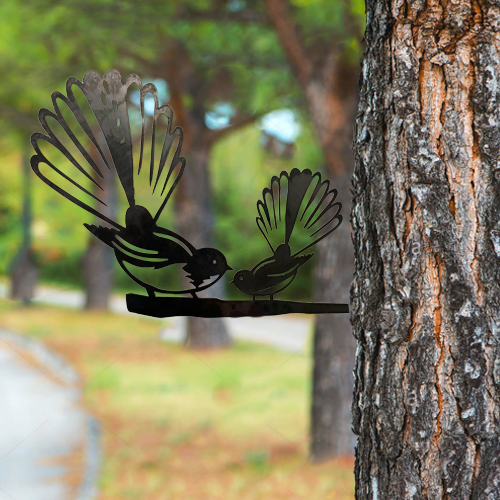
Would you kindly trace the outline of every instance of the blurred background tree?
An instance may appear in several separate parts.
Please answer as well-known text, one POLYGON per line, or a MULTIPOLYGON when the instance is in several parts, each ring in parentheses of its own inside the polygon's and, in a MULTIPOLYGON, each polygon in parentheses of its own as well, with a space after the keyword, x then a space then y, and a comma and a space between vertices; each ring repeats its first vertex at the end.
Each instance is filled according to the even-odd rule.
MULTIPOLYGON (((352 131, 357 101, 357 82, 360 39, 364 23, 364 1, 322 3, 320 8, 308 8, 311 2, 280 0, 265 0, 266 9, 294 76, 303 92, 305 104, 322 150, 326 173, 339 191, 339 200, 343 203, 346 223, 351 209, 350 183, 354 162, 351 149, 352 131)), ((311 455, 313 460, 320 461, 341 454, 351 454, 354 448, 354 436, 351 430, 351 404, 353 385, 352 373, 354 366, 355 344, 348 316, 318 315, 315 323, 313 386, 311 417, 311 455)), ((332 301, 348 302, 350 285, 354 269, 350 225, 345 223, 329 238, 320 243, 316 265, 314 299, 326 302, 332 301)))
MULTIPOLYGON (((261 19, 260 2, 240 3, 237 17, 253 23, 269 23, 282 48, 283 54, 302 94, 299 103, 300 108, 306 111, 314 127, 315 134, 323 154, 324 170, 339 190, 339 198, 345 208, 344 214, 350 213, 350 183, 353 167, 353 157, 351 149, 352 131, 357 101, 357 83, 361 33, 364 27, 364 1, 340 2, 320 2, 277 0, 265 0, 266 19, 261 19)), ((313 460, 320 461, 336 455, 353 453, 354 437, 351 431, 351 417, 350 410, 353 385, 352 372, 354 365, 355 342, 348 317, 319 315, 316 320, 314 343, 313 397, 311 419, 311 453, 313 460)), ((319 301, 336 301, 348 302, 350 285, 353 273, 353 254, 349 224, 344 224, 330 238, 318 246, 314 298, 319 301)), ((212 11, 197 12, 197 17, 214 18, 212 11)))
MULTIPOLYGON (((184 127, 186 139, 184 149, 188 164, 170 214, 179 231, 197 245, 214 245, 224 250, 233 268, 246 268, 266 251, 254 221, 255 202, 273 174, 296 167, 324 171, 338 188, 344 207, 345 222, 335 234, 320 247, 315 283, 310 265, 287 293, 294 298, 345 302, 352 274, 349 216, 349 180, 352 167, 350 140, 356 97, 357 62, 360 54, 359 40, 364 21, 362 1, 332 2, 325 0, 210 1, 134 2, 28 0, 21 5, 13 0, 5 0, 0 7, 0 67, 4 76, 0 88, 0 109, 6 162, 19 157, 18 147, 9 147, 13 121, 25 132, 40 130, 33 123, 39 107, 49 107, 49 91, 62 89, 70 73, 80 78, 91 68, 103 73, 113 66, 123 75, 136 71, 146 82, 149 78, 164 90, 164 98, 175 110, 175 124, 184 127), (274 128, 266 128, 263 119, 275 110, 287 110, 301 131, 297 138, 285 132, 287 120, 277 118, 274 128)), ((136 287, 115 267, 107 249, 101 248, 86 234, 79 210, 42 186, 34 186, 33 247, 41 265, 40 274, 46 280, 86 286, 87 307, 107 307, 115 275, 115 288, 132 290, 136 287), (79 272, 86 241, 85 273, 79 272)), ((350 409, 354 347, 348 317, 318 317, 315 334, 315 358, 312 421, 312 456, 318 461, 338 453, 351 452, 350 409)), ((222 320, 189 319, 189 346, 193 347, 217 347, 229 345, 230 339, 222 320)), ((19 251, 19 226, 11 221, 20 217, 20 206, 17 200, 6 207, 6 227, 0 252, 6 263, 19 251)), ((15 171, 5 171, 0 174, 12 183, 15 171)), ((213 290, 219 295, 237 291, 213 290)))

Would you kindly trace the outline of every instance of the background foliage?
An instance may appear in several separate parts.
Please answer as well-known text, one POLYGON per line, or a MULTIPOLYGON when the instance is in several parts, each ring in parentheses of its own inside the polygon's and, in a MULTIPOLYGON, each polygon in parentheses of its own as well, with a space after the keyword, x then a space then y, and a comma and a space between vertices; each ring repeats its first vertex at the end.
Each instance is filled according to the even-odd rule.
MULTIPOLYGON (((285 161, 262 150, 259 119, 240 132, 229 135, 214 148, 210 162, 216 213, 215 240, 235 269, 247 268, 268 254, 268 247, 255 226, 255 203, 273 175, 282 169, 301 168, 321 169, 322 156, 303 110, 302 99, 283 58, 274 33, 266 23, 220 22, 216 14, 238 15, 250 6, 257 16, 263 12, 259 2, 229 1, 224 9, 219 2, 202 1, 164 2, 111 2, 100 0, 82 3, 71 0, 63 2, 29 0, 21 4, 13 0, 5 0, 0 7, 0 122, 2 132, 0 182, 0 273, 6 273, 19 247, 20 236, 22 161, 30 153, 29 133, 41 130, 36 118, 39 107, 50 107, 50 92, 64 89, 64 83, 69 74, 81 78, 89 68, 104 72, 114 66, 124 74, 137 71, 144 81, 151 80, 150 70, 154 65, 161 66, 165 48, 179 43, 200 77, 211 82, 201 96, 204 109, 213 112, 220 103, 227 103, 231 111, 261 115, 277 109, 292 108, 301 126, 293 158, 285 161)), ((42 278, 49 281, 77 285, 82 283, 80 262, 89 236, 82 224, 87 221, 86 214, 36 180, 33 186, 33 225, 34 247, 42 278)), ((347 6, 339 2, 294 1, 307 40, 319 45, 327 44, 333 33, 357 56, 356 39, 344 32, 342 19, 347 6)), ((300 274, 290 292, 292 296, 308 298, 311 290, 311 265, 300 274)), ((117 287, 131 291, 136 286, 118 270, 117 287)), ((356 13, 363 2, 353 2, 349 9, 356 13)), ((187 92, 182 98, 189 101, 190 96, 187 92)), ((187 102, 188 107, 196 106, 194 102, 187 102)))

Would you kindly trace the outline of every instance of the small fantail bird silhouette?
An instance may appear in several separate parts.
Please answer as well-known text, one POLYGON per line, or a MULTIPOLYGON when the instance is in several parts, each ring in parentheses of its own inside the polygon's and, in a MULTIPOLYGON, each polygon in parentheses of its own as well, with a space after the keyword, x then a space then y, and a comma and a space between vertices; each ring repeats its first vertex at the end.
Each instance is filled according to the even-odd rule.
POLYGON ((184 132, 179 126, 172 130, 173 112, 169 105, 159 106, 157 88, 151 83, 143 85, 137 75, 131 74, 123 84, 119 71, 111 70, 102 76, 93 70, 85 74, 82 82, 73 77, 69 78, 66 84, 67 97, 59 92, 53 92, 52 99, 55 113, 46 109, 40 109, 39 119, 47 135, 35 132, 30 140, 37 154, 31 158, 32 169, 40 179, 67 199, 105 222, 109 227, 84 224, 90 232, 112 248, 120 265, 131 278, 146 289, 149 295, 154 296, 155 292, 193 295, 213 285, 230 269, 223 254, 214 248, 196 248, 179 234, 158 225, 158 220, 182 176, 186 163, 185 158, 180 156, 184 132), (177 290, 154 286, 139 275, 142 268, 157 270, 178 264, 186 273, 191 285, 177 290), (128 203, 124 227, 113 219, 105 202, 113 197, 111 185, 115 184, 115 176, 119 181, 128 203), (134 168, 131 122, 137 122, 138 113, 142 120, 142 125, 138 166, 134 168), (136 202, 136 196, 144 190, 141 181, 154 200, 146 207, 136 202), (138 109, 131 111, 128 103, 133 83, 137 86, 138 109), (154 111, 150 112, 149 129, 146 125, 147 117, 145 99, 147 94, 154 99, 154 111), (142 168, 145 145, 150 151, 149 168, 142 168), (77 102, 73 87, 77 87, 84 97, 77 102), (40 171, 43 164, 48 171, 54 181, 40 171), (58 123, 51 128, 47 122, 47 116, 58 123), (161 148, 159 159, 155 161, 155 150, 161 148), (94 184, 94 194, 84 184, 94 184), (89 206, 90 202, 97 202, 99 209, 89 206), (158 132, 166 120, 163 133, 158 132), (61 161, 61 152, 66 158, 61 161), (44 151, 39 147, 44 143, 44 151))
POLYGON ((314 254, 304 254, 304 252, 334 231, 342 223, 341 202, 336 202, 337 190, 330 190, 329 180, 322 181, 319 173, 312 174, 308 169, 301 171, 294 169, 289 173, 283 171, 279 177, 272 177, 271 187, 263 190, 263 199, 257 202, 258 217, 256 219, 257 224, 274 255, 261 261, 250 270, 243 270, 236 273, 232 282, 241 291, 252 296, 254 300, 258 296, 269 296, 272 301, 274 295, 288 287, 296 277, 298 269, 306 263, 314 254), (304 245, 304 236, 309 240, 304 245))

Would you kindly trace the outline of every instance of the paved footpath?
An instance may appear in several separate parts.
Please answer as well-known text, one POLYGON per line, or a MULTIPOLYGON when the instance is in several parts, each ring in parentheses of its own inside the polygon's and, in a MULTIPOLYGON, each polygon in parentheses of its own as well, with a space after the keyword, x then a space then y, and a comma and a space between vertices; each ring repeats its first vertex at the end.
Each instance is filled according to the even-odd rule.
POLYGON ((80 392, 77 385, 78 377, 61 359, 47 350, 40 344, 0 330, 0 500, 89 500, 96 497, 95 483, 98 467, 98 432, 95 421, 80 407, 80 392), (77 453, 81 458, 70 465, 77 453))

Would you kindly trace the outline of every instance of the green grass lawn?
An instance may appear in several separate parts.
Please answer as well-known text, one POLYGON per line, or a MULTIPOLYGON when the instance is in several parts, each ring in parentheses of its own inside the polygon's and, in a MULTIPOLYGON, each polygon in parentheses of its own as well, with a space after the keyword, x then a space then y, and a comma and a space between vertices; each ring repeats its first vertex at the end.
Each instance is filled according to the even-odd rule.
POLYGON ((346 458, 315 466, 308 463, 308 421, 311 361, 308 356, 290 353, 251 343, 238 342, 229 350, 209 351, 189 351, 179 346, 162 342, 157 338, 162 322, 137 316, 120 316, 109 313, 88 313, 51 307, 22 307, 4 300, 0 312, 0 326, 38 338, 65 357, 84 376, 84 403, 101 421, 104 438, 104 465, 101 480, 101 500, 121 499, 154 500, 172 499, 193 500, 278 500, 282 499, 341 500, 353 498, 352 458, 346 458))

